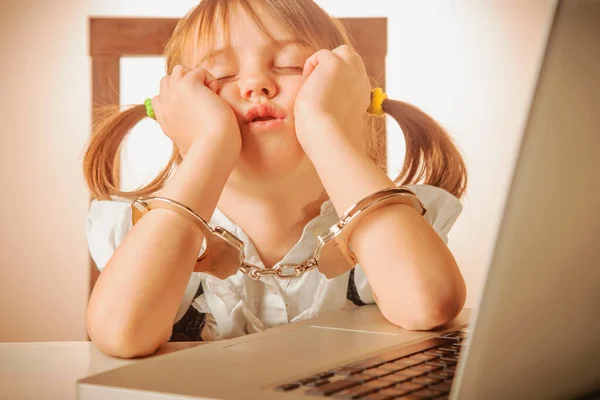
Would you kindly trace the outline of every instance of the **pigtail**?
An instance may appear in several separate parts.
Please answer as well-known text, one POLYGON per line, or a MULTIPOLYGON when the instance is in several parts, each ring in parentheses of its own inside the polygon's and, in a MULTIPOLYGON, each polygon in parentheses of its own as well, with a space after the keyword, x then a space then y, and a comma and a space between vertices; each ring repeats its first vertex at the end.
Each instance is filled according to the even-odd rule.
POLYGON ((109 106, 99 111, 99 122, 94 125, 93 133, 84 156, 83 165, 85 181, 94 198, 102 200, 109 199, 113 196, 121 197, 132 200, 136 198, 154 193, 163 187, 175 166, 181 161, 178 149, 174 146, 172 155, 166 167, 147 185, 137 190, 129 192, 120 190, 118 186, 118 152, 121 145, 126 136, 133 127, 146 116, 146 109, 144 105, 136 105, 119 112, 119 106, 109 106))
POLYGON ((447 132, 429 116, 415 106, 397 100, 385 99, 382 105, 383 111, 394 118, 400 126, 404 135, 406 144, 406 153, 403 167, 399 175, 394 181, 399 186, 407 184, 421 183, 439 187, 460 198, 464 195, 467 184, 467 173, 465 164, 461 155, 447 132))

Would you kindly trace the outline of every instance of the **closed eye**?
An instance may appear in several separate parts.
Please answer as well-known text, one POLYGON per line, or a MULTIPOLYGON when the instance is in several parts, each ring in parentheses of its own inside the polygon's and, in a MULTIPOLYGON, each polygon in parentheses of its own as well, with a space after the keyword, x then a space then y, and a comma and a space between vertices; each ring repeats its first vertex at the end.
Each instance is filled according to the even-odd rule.
POLYGON ((291 66, 287 67, 274 67, 275 70, 279 72, 290 73, 297 73, 302 74, 303 70, 303 67, 294 66, 291 66))
POLYGON ((230 80, 236 77, 236 75, 227 75, 225 76, 216 78, 216 80, 220 82, 230 80))

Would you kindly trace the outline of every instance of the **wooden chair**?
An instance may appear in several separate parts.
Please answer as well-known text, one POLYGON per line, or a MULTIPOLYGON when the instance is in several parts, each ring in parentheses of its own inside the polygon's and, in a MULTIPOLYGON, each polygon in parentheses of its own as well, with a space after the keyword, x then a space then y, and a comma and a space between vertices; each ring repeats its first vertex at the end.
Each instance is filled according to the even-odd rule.
MULTIPOLYGON (((106 18, 90 17, 89 22, 89 36, 90 40, 89 53, 92 63, 92 109, 93 123, 97 121, 96 105, 120 104, 119 94, 120 74, 120 58, 130 56, 160 56, 163 52, 163 47, 172 34, 178 20, 174 18, 106 18)), ((387 18, 346 18, 341 20, 347 25, 354 40, 354 46, 364 58, 369 76, 377 82, 378 86, 385 88, 385 60, 387 53, 387 18)), ((98 271, 90 256, 90 293, 99 275, 98 271)), ((380 129, 385 130, 384 120, 380 120, 381 124, 380 129)))

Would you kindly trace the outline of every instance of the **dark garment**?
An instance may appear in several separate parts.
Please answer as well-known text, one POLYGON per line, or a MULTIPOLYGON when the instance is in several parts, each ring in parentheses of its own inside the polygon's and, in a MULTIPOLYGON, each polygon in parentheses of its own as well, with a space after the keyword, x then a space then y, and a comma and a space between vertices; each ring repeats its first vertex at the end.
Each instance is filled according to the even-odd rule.
MULTIPOLYGON (((184 315, 173 327, 172 334, 169 340, 171 342, 179 342, 202 341, 201 334, 202 329, 205 323, 206 315, 205 313, 201 313, 191 305, 190 305, 187 311, 184 315)), ((202 284, 200 284, 196 293, 194 299, 203 294, 203 289, 202 284)))
MULTIPOLYGON (((206 314, 198 312, 191 304, 190 306, 185 314, 178 322, 174 324, 172 334, 169 340, 171 342, 194 341, 204 341, 201 337, 201 332, 204 325, 205 324, 206 314)), ((347 291, 347 298, 353 303, 358 306, 362 306, 366 304, 359 297, 355 282, 355 269, 352 269, 350 273, 347 291)), ((194 299, 203 294, 202 284, 201 283, 194 297, 194 299)))
POLYGON ((355 278, 355 268, 353 268, 350 273, 347 291, 347 299, 351 301, 357 306, 363 306, 367 304, 365 303, 361 300, 356 287, 355 278))

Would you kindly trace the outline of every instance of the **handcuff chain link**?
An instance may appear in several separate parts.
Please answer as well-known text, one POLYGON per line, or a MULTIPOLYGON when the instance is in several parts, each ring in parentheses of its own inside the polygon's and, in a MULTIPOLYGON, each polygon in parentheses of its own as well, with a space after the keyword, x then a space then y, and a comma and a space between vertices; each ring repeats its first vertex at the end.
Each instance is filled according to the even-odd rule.
POLYGON ((318 267, 318 260, 314 256, 302 262, 295 264, 280 264, 271 269, 264 269, 252 264, 244 262, 240 268, 241 271, 252 279, 257 280, 265 276, 274 276, 280 278, 295 278, 299 277, 308 271, 318 267))

